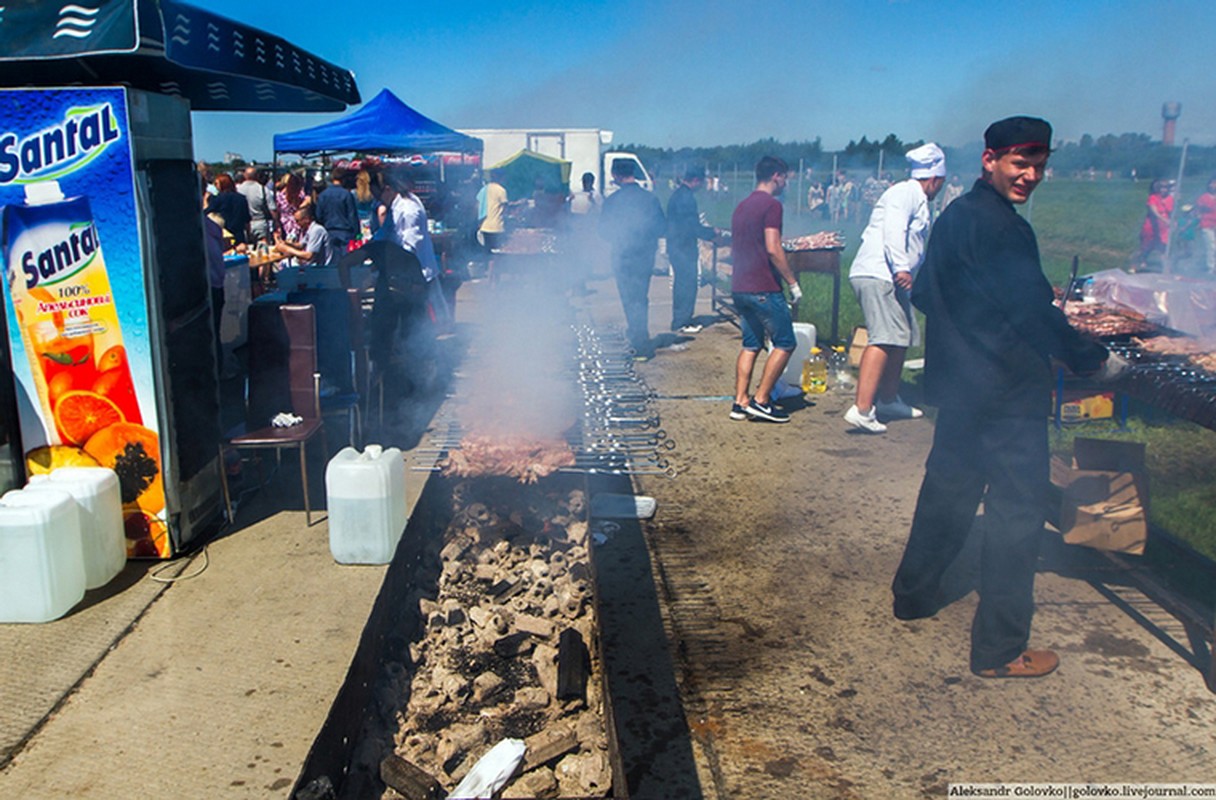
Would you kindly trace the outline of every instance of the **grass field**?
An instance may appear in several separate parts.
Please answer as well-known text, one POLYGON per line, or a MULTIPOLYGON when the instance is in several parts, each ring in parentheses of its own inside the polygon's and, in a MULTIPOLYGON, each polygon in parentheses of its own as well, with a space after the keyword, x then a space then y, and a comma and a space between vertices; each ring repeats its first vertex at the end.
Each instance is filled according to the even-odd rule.
MULTIPOLYGON (((1146 442, 1151 497, 1150 520, 1155 527, 1168 532, 1207 557, 1216 560, 1216 486, 1210 477, 1216 473, 1216 432, 1170 418, 1150 407, 1134 407, 1127 431, 1105 422, 1084 423, 1053 433, 1053 451, 1071 454, 1072 438, 1078 435, 1146 442)), ((1126 267, 1138 244, 1138 232, 1144 216, 1148 186, 1147 182, 1113 181, 1085 181, 1058 179, 1042 184, 1020 212, 1030 220, 1038 238, 1045 273, 1052 285, 1063 286, 1067 281, 1073 257, 1079 258, 1079 275, 1126 267)), ((857 249, 864 221, 852 220, 836 225, 798 209, 792 185, 786 200, 785 233, 787 237, 824 230, 840 230, 848 243, 842 255, 842 285, 839 331, 847 338, 854 326, 862 324, 862 316, 847 282, 848 268, 857 249)), ((821 340, 830 329, 831 278, 825 275, 802 275, 801 283, 805 296, 800 308, 800 319, 815 323, 821 340)), ((727 229, 734 206, 751 190, 751 181, 739 180, 727 192, 698 194, 699 205, 711 224, 727 229)), ((1179 265, 1180 272, 1195 269, 1197 252, 1179 265)), ((920 375, 908 372, 905 376, 915 386, 920 375)), ((665 205, 669 192, 665 187, 657 192, 665 205)), ((910 359, 924 355, 918 347, 909 352, 910 359)))

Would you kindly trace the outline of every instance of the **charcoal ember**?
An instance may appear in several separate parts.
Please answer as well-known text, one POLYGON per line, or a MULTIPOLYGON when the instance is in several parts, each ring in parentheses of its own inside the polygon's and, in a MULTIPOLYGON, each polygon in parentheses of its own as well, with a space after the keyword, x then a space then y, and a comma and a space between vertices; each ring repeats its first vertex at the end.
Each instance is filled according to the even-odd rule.
POLYGON ((552 636, 554 632, 554 627, 551 621, 535 616, 528 614, 516 614, 512 622, 515 628, 524 632, 530 633, 543 639, 546 639, 552 636))
POLYGON ((436 755, 447 774, 455 776, 455 770, 468 760, 469 766, 476 761, 475 751, 487 742, 487 731, 484 723, 479 721, 471 723, 460 723, 452 725, 440 733, 436 751, 436 755), (475 757, 469 759, 470 754, 475 757))
POLYGON ((497 638, 493 643, 492 648, 497 655, 504 658, 511 658, 531 653, 535 646, 535 640, 530 634, 522 632, 516 632, 497 638))
POLYGON ((577 731, 566 723, 558 723, 546 727, 545 729, 525 739, 525 756, 521 769, 525 772, 536 769, 580 748, 580 741, 577 731))
POLYGON ((556 697, 560 700, 585 700, 588 677, 590 669, 590 659, 588 650, 581 633, 573 628, 565 628, 559 636, 557 664, 558 668, 556 697))
POLYGON ((576 734, 581 746, 585 750, 596 749, 606 751, 608 747, 608 740, 602 719, 598 715, 591 713, 585 713, 579 715, 575 723, 576 734))
POLYGON ((496 565, 492 563, 479 563, 473 569, 473 575, 474 579, 482 582, 491 583, 495 582, 499 575, 499 571, 496 565))
POLYGON ((611 789, 611 768, 605 753, 597 751, 583 753, 567 755, 559 761, 554 771, 558 781, 560 795, 574 797, 605 797, 611 789))
POLYGON ((473 681, 472 699, 475 704, 483 705, 502 692, 505 686, 505 680, 493 672, 486 672, 477 676, 473 681))
POLYGON ((394 753, 390 753, 381 760, 379 767, 379 774, 383 782, 407 800, 440 800, 444 795, 443 788, 436 779, 424 770, 407 760, 394 753))
POLYGON ((480 606, 473 606, 468 609, 468 615, 470 620, 476 628, 483 629, 487 627, 491 621, 492 612, 480 606))
POLYGON ((543 601, 547 597, 554 593, 554 583, 548 577, 538 576, 531 584, 527 593, 530 598, 543 601))
POLYGON ((533 652, 531 660, 537 675, 539 684, 549 695, 555 695, 557 691, 558 657, 558 648, 546 644, 538 644, 533 652))
POLYGON ((536 557, 527 563, 527 570, 536 578, 546 578, 550 573, 549 565, 547 561, 540 557, 536 557))
POLYGON ((585 519, 588 509, 586 497, 585 493, 580 490, 573 490, 568 493, 565 503, 565 507, 569 514, 576 520, 581 520, 585 519))
POLYGON ((525 773, 512 781, 504 788, 499 796, 504 800, 547 800, 558 797, 558 783, 553 771, 545 766, 525 773))
POLYGON ((470 541, 462 536, 451 538, 440 551, 440 558, 445 562, 453 562, 460 558, 469 547, 470 541))
POLYGON ((562 615, 561 604, 556 594, 550 594, 544 598, 541 608, 541 615, 546 618, 552 620, 562 615))
POLYGON ((513 699, 513 703, 516 708, 523 711, 537 711, 549 708, 552 704, 551 694, 541 687, 525 687, 516 690, 513 699))
POLYGON ((560 577, 566 575, 568 571, 568 559, 565 553, 561 551, 553 551, 549 557, 549 575, 556 577, 560 577))

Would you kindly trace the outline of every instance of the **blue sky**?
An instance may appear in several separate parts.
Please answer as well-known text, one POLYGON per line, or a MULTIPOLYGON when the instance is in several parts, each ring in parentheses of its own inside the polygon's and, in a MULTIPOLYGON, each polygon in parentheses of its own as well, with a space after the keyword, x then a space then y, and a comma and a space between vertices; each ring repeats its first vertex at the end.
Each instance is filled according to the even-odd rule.
MULTIPOLYGON (((988 122, 1014 113, 1047 117, 1061 139, 1076 140, 1083 134, 1142 132, 1160 138, 1162 102, 1182 102, 1177 139, 1216 146, 1216 0, 1077 0, 989 2, 985 0, 758 0, 752 2, 633 0, 516 3, 461 0, 440 3, 207 0, 207 9, 272 32, 355 73, 364 100, 387 87, 417 110, 451 127, 598 127, 615 131, 615 142, 670 147, 821 138, 825 149, 838 149, 860 136, 934 140, 955 146, 978 139, 988 122)), ((339 115, 195 113, 195 151, 200 158, 218 159, 229 150, 260 161, 272 157, 272 134, 317 125, 339 115)))

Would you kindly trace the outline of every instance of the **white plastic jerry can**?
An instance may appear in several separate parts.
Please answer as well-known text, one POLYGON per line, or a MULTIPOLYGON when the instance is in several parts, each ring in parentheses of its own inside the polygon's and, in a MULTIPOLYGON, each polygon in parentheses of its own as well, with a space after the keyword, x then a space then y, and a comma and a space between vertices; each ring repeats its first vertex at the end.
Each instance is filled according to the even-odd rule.
POLYGON ((50 488, 35 491, 13 490, 0 497, 0 622, 47 622, 61 617, 83 598, 85 589, 84 563, 77 502, 67 492, 50 488))
POLYGON ((46 475, 31 476, 27 489, 35 491, 49 487, 70 493, 79 506, 86 589, 94 589, 106 584, 121 572, 126 562, 126 549, 119 483, 115 471, 102 467, 61 467, 46 475))
POLYGON ((386 564, 391 560, 407 522, 404 461, 400 450, 371 444, 361 453, 349 447, 338 452, 329 462, 326 472, 326 484, 330 548, 335 561, 345 564, 386 564))

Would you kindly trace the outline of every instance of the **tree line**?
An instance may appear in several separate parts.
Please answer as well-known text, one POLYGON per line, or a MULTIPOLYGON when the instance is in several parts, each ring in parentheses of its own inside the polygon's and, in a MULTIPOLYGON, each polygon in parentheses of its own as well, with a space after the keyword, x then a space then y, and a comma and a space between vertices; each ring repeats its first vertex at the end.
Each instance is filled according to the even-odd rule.
MULTIPOLYGON (((854 171, 876 171, 881 160, 884 171, 898 178, 905 170, 904 153, 925 141, 904 141, 893 133, 880 140, 862 136, 838 151, 825 151, 819 137, 808 141, 780 142, 771 137, 744 144, 703 147, 661 148, 640 144, 627 144, 622 149, 637 153, 655 178, 678 179, 689 165, 701 165, 713 172, 735 169, 749 170, 765 155, 777 156, 795 169, 800 165, 827 179, 835 162, 838 169, 854 171)), ((1057 175, 1096 173, 1144 179, 1177 177, 1183 147, 1179 145, 1167 146, 1143 133, 1085 135, 1078 141, 1057 142, 1050 163, 1057 175)), ((1184 177, 1205 179, 1216 174, 1216 147, 1189 146, 1184 177)), ((942 145, 952 170, 970 176, 978 167, 982 144, 977 142, 959 147, 942 145)))

